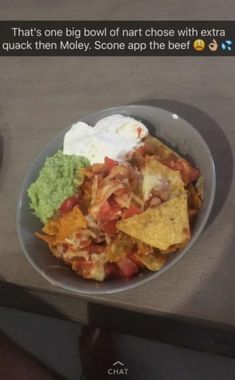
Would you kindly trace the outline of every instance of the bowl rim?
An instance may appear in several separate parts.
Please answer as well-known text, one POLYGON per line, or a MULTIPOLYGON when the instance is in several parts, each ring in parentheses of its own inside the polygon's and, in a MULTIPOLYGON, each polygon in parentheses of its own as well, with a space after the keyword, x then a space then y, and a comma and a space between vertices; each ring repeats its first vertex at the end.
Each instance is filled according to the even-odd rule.
MULTIPOLYGON (((22 250, 27 259, 35 270, 51 284, 51 285, 56 286, 75 295, 91 295, 112 294, 135 288, 159 277, 174 266, 179 261, 183 258, 200 236, 209 218, 214 202, 216 190, 216 171, 213 157, 208 145, 201 134, 198 131, 191 123, 178 114, 176 115, 190 126, 201 141, 207 154, 210 168, 212 181, 211 186, 211 194, 201 222, 198 227, 197 232, 192 238, 185 248, 175 256, 175 258, 170 262, 165 264, 159 271, 153 272, 149 272, 149 275, 143 278, 139 277, 136 277, 137 281, 132 283, 128 282, 119 285, 121 287, 111 288, 94 287, 94 289, 84 289, 78 290, 70 285, 65 284, 58 280, 52 278, 36 265, 25 247, 21 232, 20 219, 21 207, 28 177, 36 163, 41 157, 53 141, 66 133, 72 126, 66 128, 57 134, 54 138, 50 139, 46 145, 36 156, 29 167, 25 175, 22 183, 20 189, 17 202, 16 221, 16 226, 18 238, 22 250)), ((100 113, 111 113, 116 112, 121 108, 126 108, 133 111, 133 117, 135 117, 134 112, 141 108, 145 109, 151 109, 160 110, 170 114, 176 113, 163 108, 150 105, 129 104, 125 105, 115 106, 99 110, 85 116, 81 117, 79 121, 83 121, 89 117, 90 118, 100 113)))

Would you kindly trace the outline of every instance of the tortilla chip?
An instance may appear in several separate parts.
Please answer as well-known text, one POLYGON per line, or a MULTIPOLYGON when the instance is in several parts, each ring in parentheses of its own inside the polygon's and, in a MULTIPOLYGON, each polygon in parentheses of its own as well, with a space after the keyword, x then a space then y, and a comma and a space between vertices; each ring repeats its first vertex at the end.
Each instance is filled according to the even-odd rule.
POLYGON ((190 239, 190 232, 187 203, 187 195, 185 193, 159 205, 158 207, 148 209, 142 213, 121 221, 118 224, 118 229, 126 234, 131 236, 161 250, 166 250, 171 246, 177 244, 182 244, 190 239))
POLYGON ((157 271, 161 269, 161 268, 165 263, 167 259, 166 256, 160 255, 162 254, 156 252, 146 255, 140 255, 136 254, 137 259, 147 268, 152 271, 157 271))
POLYGON ((36 233, 38 237, 45 241, 50 245, 55 245, 62 242, 67 238, 81 229, 87 227, 87 222, 84 216, 77 205, 71 211, 67 213, 56 219, 49 221, 41 230, 46 234, 36 233))
POLYGON ((107 257, 108 261, 113 262, 117 262, 121 260, 122 258, 126 257, 127 253, 131 251, 132 248, 134 243, 130 237, 120 232, 112 243, 108 246, 107 251, 107 257))
POLYGON ((132 240, 137 249, 136 254, 137 255, 141 256, 145 256, 153 253, 154 252, 154 248, 151 246, 137 239, 132 238, 132 240))
POLYGON ((165 191, 169 194, 168 199, 172 198, 181 194, 185 192, 184 188, 184 184, 179 171, 171 169, 165 165, 164 165, 152 157, 150 156, 146 158, 146 162, 143 171, 143 178, 142 189, 144 200, 147 200, 153 188, 158 189, 160 192, 165 191))
POLYGON ((144 141, 148 144, 153 148, 154 155, 157 160, 166 165, 171 167, 173 162, 176 166, 171 168, 180 171, 182 179, 185 185, 187 185, 191 182, 195 182, 200 174, 200 170, 194 166, 190 161, 181 156, 173 150, 156 138, 152 136, 148 136, 144 141))
POLYGON ((50 221, 42 228, 42 231, 48 235, 52 236, 56 235, 56 234, 58 231, 58 220, 55 219, 50 221))
POLYGON ((157 154, 161 160, 171 160, 175 161, 180 158, 184 158, 177 153, 173 150, 163 143, 158 139, 157 138, 150 135, 148 135, 144 140, 147 144, 151 145, 154 149, 155 154, 157 154))
POLYGON ((53 236, 51 236, 37 232, 35 232, 35 236, 44 241, 50 246, 52 246, 55 242, 55 240, 53 236))
POLYGON ((161 250, 161 254, 164 255, 165 255, 176 252, 177 251, 184 248, 184 245, 185 247, 188 241, 187 239, 186 241, 181 244, 178 244, 172 245, 166 250, 161 250))

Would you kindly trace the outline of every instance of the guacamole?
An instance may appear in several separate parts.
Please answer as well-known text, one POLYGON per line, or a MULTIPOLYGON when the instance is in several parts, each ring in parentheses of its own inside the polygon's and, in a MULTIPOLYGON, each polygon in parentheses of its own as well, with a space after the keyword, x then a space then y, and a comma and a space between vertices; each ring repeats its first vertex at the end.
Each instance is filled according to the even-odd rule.
POLYGON ((28 190, 28 195, 30 199, 30 207, 38 218, 45 224, 53 215, 55 211, 67 197, 73 195, 76 189, 83 181, 83 177, 80 172, 80 169, 89 166, 89 160, 82 156, 70 155, 64 155, 60 149, 56 154, 46 159, 44 166, 42 168, 36 181, 32 183, 28 190))

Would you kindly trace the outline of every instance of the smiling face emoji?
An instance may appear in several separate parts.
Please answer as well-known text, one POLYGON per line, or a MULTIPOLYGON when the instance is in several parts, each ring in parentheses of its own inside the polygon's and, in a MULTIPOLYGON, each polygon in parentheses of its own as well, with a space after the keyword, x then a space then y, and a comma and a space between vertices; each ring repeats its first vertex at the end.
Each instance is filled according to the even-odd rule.
POLYGON ((204 40, 200 39, 198 39, 194 41, 193 46, 195 50, 200 52, 204 50, 205 48, 205 44, 204 40))

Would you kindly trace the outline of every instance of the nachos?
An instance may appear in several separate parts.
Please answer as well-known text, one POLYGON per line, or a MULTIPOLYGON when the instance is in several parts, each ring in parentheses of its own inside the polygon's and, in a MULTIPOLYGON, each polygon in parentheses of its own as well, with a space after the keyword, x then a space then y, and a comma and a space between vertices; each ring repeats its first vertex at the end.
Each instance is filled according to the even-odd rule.
POLYGON ((81 180, 75 187, 72 195, 64 199, 58 208, 54 210, 53 216, 44 225, 41 231, 36 233, 37 237, 47 243, 52 253, 79 275, 86 279, 101 281, 119 277, 130 278, 143 270, 158 271, 164 265, 168 257, 183 248, 190 241, 194 221, 203 202, 202 181, 199 169, 155 137, 149 135, 142 139, 141 144, 127 153, 124 160, 118 161, 105 155, 104 161, 80 167, 79 171, 81 180))

